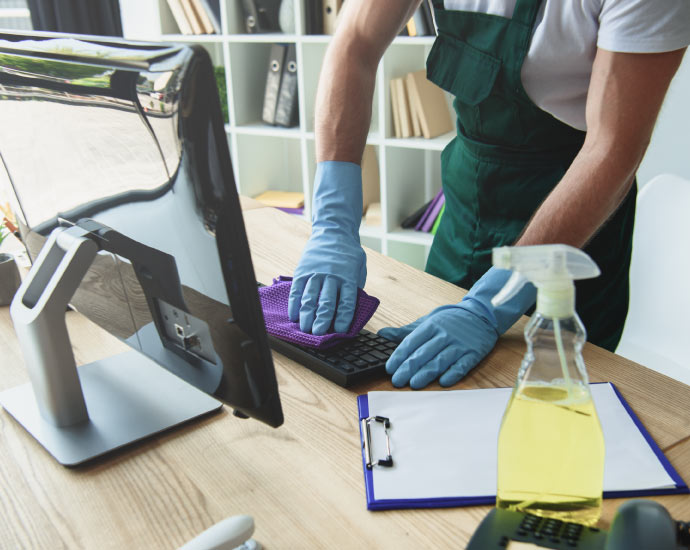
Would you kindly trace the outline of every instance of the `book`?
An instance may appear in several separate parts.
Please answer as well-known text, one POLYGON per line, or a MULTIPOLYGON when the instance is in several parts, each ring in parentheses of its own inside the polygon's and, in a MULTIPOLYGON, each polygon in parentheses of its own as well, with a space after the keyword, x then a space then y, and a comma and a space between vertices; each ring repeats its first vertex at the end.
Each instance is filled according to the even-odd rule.
POLYGON ((443 205, 432 228, 430 232, 433 236, 436 234, 442 218, 445 211, 445 200, 443 204, 443 205))
MULTIPOLYGON (((481 505, 493 505, 496 497, 497 443, 502 417, 513 388, 484 389, 416 392, 388 391, 371 392, 358 397, 358 405, 367 508, 373 510, 481 505), (372 465, 377 460, 385 457, 388 467, 372 465), (389 428, 385 434, 377 418, 386 420, 389 428), (387 435, 390 453, 385 445, 387 435), (466 419, 461 422, 447 420, 466 419)), ((604 476, 604 498, 615 498, 669 494, 686 494, 690 492, 687 485, 674 469, 615 386, 609 382, 590 385, 606 443, 606 458, 604 476)))
POLYGON ((373 203, 369 204, 366 210, 364 218, 365 223, 370 226, 381 226, 382 222, 381 202, 375 202, 373 203))
POLYGON ((267 206, 294 209, 302 208, 304 205, 304 196, 302 192, 281 191, 275 190, 268 190, 253 198, 256 200, 267 206))
POLYGON ((430 232, 438 217, 441 210, 445 203, 445 198, 441 190, 439 197, 434 204, 427 217, 425 221, 422 225, 420 230, 424 232, 430 232))
POLYGON ((201 0, 207 14, 214 30, 215 34, 222 34, 222 29, 221 22, 222 22, 220 6, 220 0, 201 0))
POLYGON ((204 34, 212 34, 215 32, 214 27, 203 3, 202 0, 190 0, 195 13, 201 25, 204 34))
POLYGON ((181 0, 167 0, 168 5, 170 9, 174 19, 176 23, 179 28, 181 34, 187 34, 185 35, 193 34, 193 30, 191 25, 188 20, 182 5, 181 0))
POLYGON ((369 205, 376 202, 380 202, 380 181, 379 166, 376 153, 376 148, 372 145, 366 145, 364 149, 361 164, 362 180, 363 202, 363 211, 365 211, 369 205))
POLYGON ((408 74, 406 78, 411 97, 411 102, 419 115, 421 129, 424 137, 429 139, 454 130, 454 126, 443 90, 426 79, 426 71, 422 69, 408 74))
POLYGON ((390 83, 391 105, 392 116, 394 128, 394 137, 398 138, 402 137, 400 122, 399 100, 398 95, 397 89, 397 85, 395 85, 395 79, 391 79, 390 83))
POLYGON ((444 191, 439 190, 432 200, 427 208, 415 226, 414 229, 418 231, 422 231, 422 228, 431 213, 434 209, 435 206, 440 199, 444 191))
POLYGON ((405 85, 403 78, 397 78, 392 81, 396 88, 398 103, 398 109, 400 120, 401 137, 406 138, 412 136, 412 124, 410 115, 409 102, 407 96, 407 88, 405 85))
POLYGON ((414 104, 410 99, 411 95, 410 94, 409 83, 406 77, 403 81, 405 85, 408 101, 410 114, 410 118, 412 125, 412 134, 414 137, 418 137, 422 135, 421 130, 421 125, 420 120, 419 113, 414 104))
POLYGON ((192 29, 192 34, 200 35, 198 34, 204 34, 204 32, 201 23, 196 13, 192 4, 192 0, 180 0, 183 9, 186 17, 190 24, 192 29))
POLYGON ((414 228, 431 204, 433 199, 426 203, 402 221, 401 226, 402 228, 409 229, 414 228))

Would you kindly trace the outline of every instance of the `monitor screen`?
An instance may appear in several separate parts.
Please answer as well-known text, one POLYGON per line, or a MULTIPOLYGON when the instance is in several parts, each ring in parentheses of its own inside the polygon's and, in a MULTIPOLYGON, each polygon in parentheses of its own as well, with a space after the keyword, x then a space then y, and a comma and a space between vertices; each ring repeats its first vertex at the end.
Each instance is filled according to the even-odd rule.
POLYGON ((174 374, 231 406, 239 416, 252 416, 274 427, 282 424, 283 416, 229 153, 212 63, 206 50, 197 46, 133 43, 96 37, 74 37, 36 33, 0 35, 0 170, 11 187, 22 238, 33 260, 54 229, 75 224, 88 231, 100 250, 70 303, 73 308, 174 374))

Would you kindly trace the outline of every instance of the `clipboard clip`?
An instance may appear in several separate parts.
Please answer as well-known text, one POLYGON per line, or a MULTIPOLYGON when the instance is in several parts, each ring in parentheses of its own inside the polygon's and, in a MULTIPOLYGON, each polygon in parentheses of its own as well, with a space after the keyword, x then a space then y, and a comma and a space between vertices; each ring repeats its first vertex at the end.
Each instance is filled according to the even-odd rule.
POLYGON ((390 439, 388 430, 390 427, 390 422, 389 418, 381 416, 372 416, 370 417, 361 419, 361 425, 363 436, 363 446, 365 453, 366 465, 367 469, 372 469, 373 466, 385 467, 389 468, 393 466, 393 460, 390 448, 390 439), (375 422, 383 425, 386 442, 386 457, 375 461, 372 460, 371 451, 371 424, 375 422))

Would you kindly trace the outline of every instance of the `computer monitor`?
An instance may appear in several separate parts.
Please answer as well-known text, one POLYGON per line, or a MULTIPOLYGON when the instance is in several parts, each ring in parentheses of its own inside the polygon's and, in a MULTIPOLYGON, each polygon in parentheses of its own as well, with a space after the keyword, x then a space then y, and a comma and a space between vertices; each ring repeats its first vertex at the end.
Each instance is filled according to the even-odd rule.
MULTIPOLYGON (((206 50, 198 46, 133 43, 99 37, 74 37, 44 33, 0 34, 0 167, 11 187, 22 239, 35 266, 10 309, 22 343, 41 417, 38 430, 49 429, 51 439, 82 424, 79 418, 54 412, 55 388, 70 377, 54 374, 62 366, 49 363, 62 352, 59 331, 45 328, 34 318, 56 271, 71 277, 83 274, 73 295, 66 297, 72 307, 135 349, 139 362, 152 360, 188 383, 230 405, 238 416, 250 416, 277 428, 284 420, 225 133, 213 66, 206 50), (89 251, 80 270, 69 272, 64 263, 80 247, 89 251), (34 363, 45 363, 42 373, 32 373, 34 363), (53 250, 38 254, 48 242, 53 250)), ((175 412, 184 406, 170 395, 142 375, 139 366, 116 382, 96 383, 98 387, 132 383, 125 391, 142 397, 142 417, 151 416, 150 401, 162 397, 175 412)), ((15 418, 25 413, 15 411, 4 393, 0 400, 15 418)), ((87 388, 83 388, 90 419, 94 422, 87 388)), ((79 379, 84 387, 86 369, 79 367, 79 379)))

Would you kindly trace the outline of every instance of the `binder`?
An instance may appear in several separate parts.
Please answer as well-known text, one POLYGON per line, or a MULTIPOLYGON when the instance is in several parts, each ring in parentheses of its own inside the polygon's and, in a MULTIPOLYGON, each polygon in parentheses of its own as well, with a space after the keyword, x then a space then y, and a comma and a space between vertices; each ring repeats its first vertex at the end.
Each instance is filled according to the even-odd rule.
POLYGON ((324 34, 323 25, 323 4, 322 0, 305 0, 306 19, 305 24, 306 33, 310 35, 324 34))
POLYGON ((419 9, 420 9, 423 15, 424 20, 426 29, 426 35, 436 35, 436 30, 434 18, 432 9, 429 0, 423 0, 419 9))
POLYGON ((323 32, 330 35, 334 34, 336 29, 338 15, 342 6, 343 0, 323 0, 323 32))
POLYGON ((283 65, 282 75, 275 113, 275 124, 285 127, 291 127, 298 124, 298 108, 297 65, 295 44, 288 44, 283 65))
MULTIPOLYGON (((490 389, 410 392, 372 392, 358 397, 360 434, 367 506, 369 510, 493 505, 495 501, 497 438, 503 413, 513 388, 490 389)), ((604 498, 613 498, 690 493, 687 485, 671 465, 613 383, 590 384, 607 446, 604 480, 604 498)))
POLYGON ((268 66, 267 76, 264 97, 264 101, 262 115, 262 120, 269 124, 275 124, 277 104, 279 95, 283 71, 283 67, 286 54, 287 46, 279 44, 274 44, 271 48, 268 66))
POLYGON ((280 31, 279 20, 279 11, 281 0, 241 0, 245 18, 245 26, 247 33, 267 33, 280 31))

